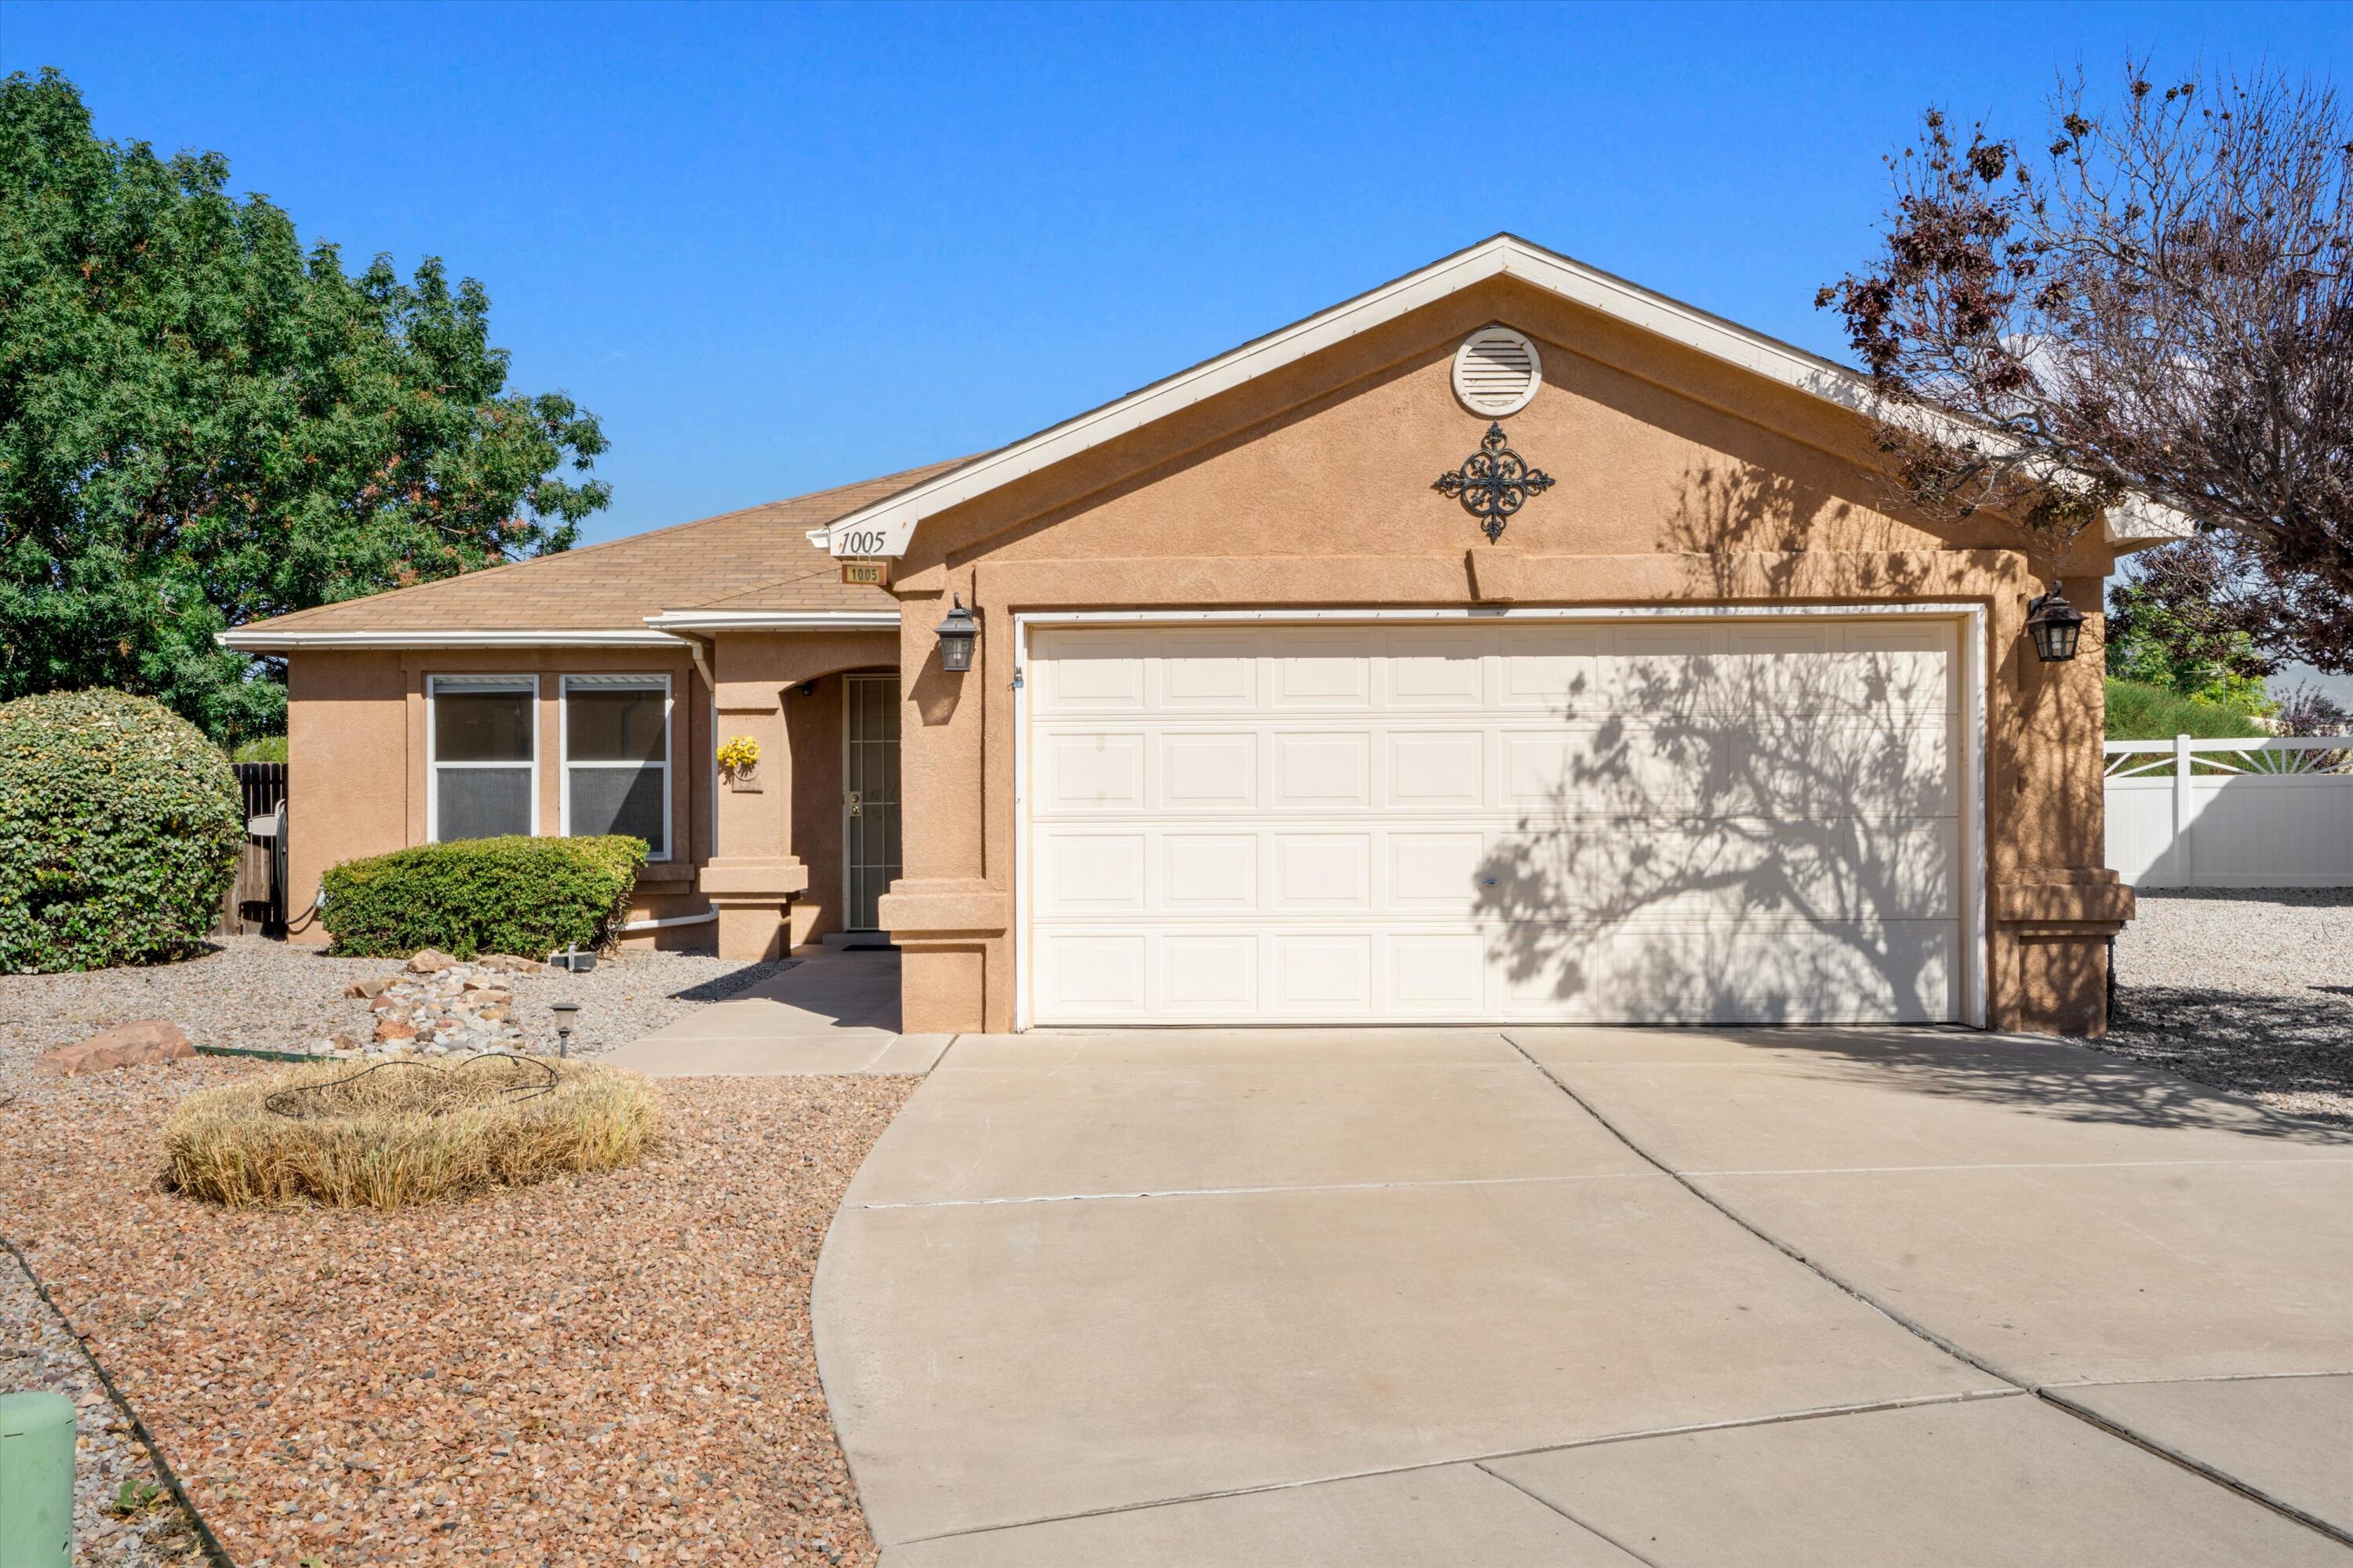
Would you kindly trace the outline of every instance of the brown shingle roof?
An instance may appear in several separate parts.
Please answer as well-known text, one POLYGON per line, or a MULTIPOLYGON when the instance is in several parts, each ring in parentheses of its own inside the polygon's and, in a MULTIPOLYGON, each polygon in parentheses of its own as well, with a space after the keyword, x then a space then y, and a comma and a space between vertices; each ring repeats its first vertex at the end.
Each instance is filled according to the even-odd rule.
POLYGON ((644 533, 615 541, 249 623, 237 632, 642 630, 645 618, 660 612, 715 605, 733 609, 892 609, 896 602, 882 589, 841 584, 837 566, 804 533, 966 461, 961 459, 644 533))

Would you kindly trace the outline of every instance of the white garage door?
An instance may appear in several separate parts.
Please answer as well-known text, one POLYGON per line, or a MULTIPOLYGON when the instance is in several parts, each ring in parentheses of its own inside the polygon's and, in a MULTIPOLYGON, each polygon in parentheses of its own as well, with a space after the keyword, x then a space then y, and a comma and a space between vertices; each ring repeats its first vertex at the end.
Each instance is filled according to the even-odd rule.
POLYGON ((1039 1024, 1564 1021, 1747 1022, 1942 1021, 1960 1014, 1963 857, 1957 621, 1883 615, 1736 620, 1504 620, 1034 628, 1029 641, 1025 956, 1030 1021, 1039 1024))

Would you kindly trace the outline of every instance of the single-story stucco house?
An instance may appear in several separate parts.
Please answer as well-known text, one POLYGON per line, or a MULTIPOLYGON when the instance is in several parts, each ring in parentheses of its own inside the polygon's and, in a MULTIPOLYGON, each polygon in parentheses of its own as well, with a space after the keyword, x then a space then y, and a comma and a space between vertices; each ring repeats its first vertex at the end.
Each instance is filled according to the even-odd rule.
MULTIPOLYGON (((422 842, 495 832, 637 832, 653 847, 628 938, 755 959, 842 930, 881 930, 902 951, 903 1025, 913 1032, 1120 1024, 1937 1021, 2050 1031, 2099 1030, 2109 939, 2132 901, 2103 863, 2102 682, 2095 612, 2073 662, 2039 661, 2023 623, 2055 570, 2002 518, 1938 528, 1895 514, 1854 373, 1509 236, 1503 235, 998 451, 244 627, 223 641, 290 662, 290 877, 297 921, 331 863, 422 842), (717 768, 715 747, 742 736, 761 749, 750 777, 717 768)), ((2158 512, 2113 514, 2066 566, 2073 599, 2091 610, 2116 555, 2181 531, 2158 512)))

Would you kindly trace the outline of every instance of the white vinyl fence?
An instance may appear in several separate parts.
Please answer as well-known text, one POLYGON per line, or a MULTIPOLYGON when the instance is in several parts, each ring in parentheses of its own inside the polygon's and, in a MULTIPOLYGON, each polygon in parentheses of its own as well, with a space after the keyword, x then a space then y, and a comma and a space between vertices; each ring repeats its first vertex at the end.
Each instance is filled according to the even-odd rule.
POLYGON ((2286 738, 2201 740, 2180 735, 2170 741, 2106 741, 2105 800, 2107 864, 2134 887, 2214 886, 2219 887, 2353 886, 2353 738, 2286 738))

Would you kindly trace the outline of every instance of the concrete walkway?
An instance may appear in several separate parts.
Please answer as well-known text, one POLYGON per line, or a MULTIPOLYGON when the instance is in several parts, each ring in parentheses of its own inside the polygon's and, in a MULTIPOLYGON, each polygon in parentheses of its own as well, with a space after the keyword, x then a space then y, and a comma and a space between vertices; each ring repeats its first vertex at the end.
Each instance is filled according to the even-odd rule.
POLYGON ((1259 1563, 1410 1565, 2346 1564, 2353 1553, 2353 1138, 2068 1046, 1936 1031, 1586 1031, 1243 1032, 958 1038, 867 1160, 832 1228, 817 1277, 815 1335, 828 1396, 886 1568, 1259 1563))
POLYGON ((770 979, 697 1012, 601 1058, 653 1076, 921 1073, 930 1071, 952 1036, 899 1034, 900 1000, 899 955, 892 949, 832 949, 805 948, 792 966, 770 979))

